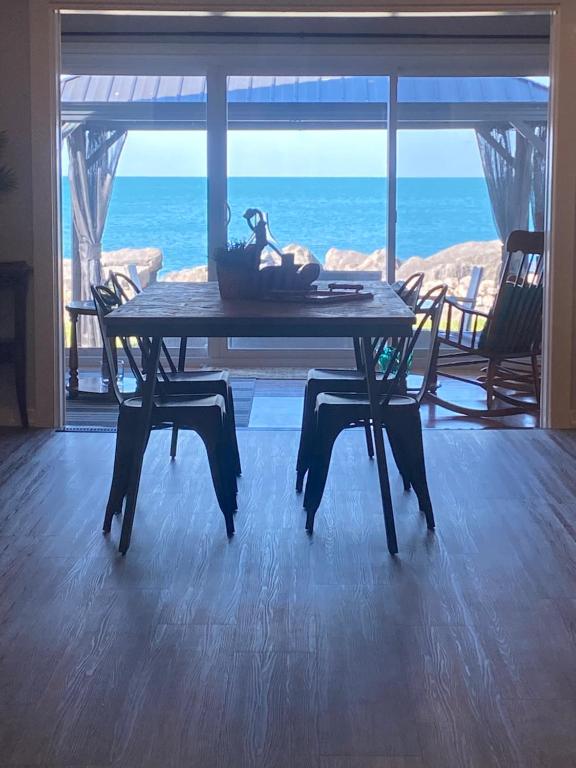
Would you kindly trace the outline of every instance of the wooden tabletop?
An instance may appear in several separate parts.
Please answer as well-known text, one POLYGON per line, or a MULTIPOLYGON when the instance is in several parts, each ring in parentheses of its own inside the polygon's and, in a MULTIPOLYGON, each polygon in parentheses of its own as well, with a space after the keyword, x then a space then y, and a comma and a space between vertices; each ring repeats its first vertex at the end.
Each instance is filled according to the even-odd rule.
POLYGON ((385 282, 370 286, 370 291, 374 293, 374 300, 333 304, 322 306, 307 304, 282 303, 270 301, 239 301, 221 300, 217 283, 194 283, 160 282, 151 285, 140 294, 108 315, 105 320, 108 335, 185 336, 245 336, 272 337, 282 335, 301 337, 383 336, 397 333, 408 336, 414 319, 413 313, 385 282))

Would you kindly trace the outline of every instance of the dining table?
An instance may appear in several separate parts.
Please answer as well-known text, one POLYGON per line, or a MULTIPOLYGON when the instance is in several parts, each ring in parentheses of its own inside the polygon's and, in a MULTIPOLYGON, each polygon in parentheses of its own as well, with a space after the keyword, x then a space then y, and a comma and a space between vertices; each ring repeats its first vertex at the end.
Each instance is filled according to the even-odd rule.
POLYGON ((149 339, 147 356, 144 362, 144 381, 138 433, 135 437, 136 446, 125 503, 125 515, 134 515, 143 458, 152 415, 162 339, 178 337, 322 337, 358 339, 364 365, 371 420, 388 549, 394 555, 398 550, 382 429, 379 389, 376 370, 377 362, 373 341, 377 338, 401 338, 411 336, 415 315, 386 282, 370 284, 371 299, 336 302, 257 300, 225 300, 221 298, 217 282, 158 282, 150 285, 139 294, 104 317, 106 336, 143 337, 149 339))

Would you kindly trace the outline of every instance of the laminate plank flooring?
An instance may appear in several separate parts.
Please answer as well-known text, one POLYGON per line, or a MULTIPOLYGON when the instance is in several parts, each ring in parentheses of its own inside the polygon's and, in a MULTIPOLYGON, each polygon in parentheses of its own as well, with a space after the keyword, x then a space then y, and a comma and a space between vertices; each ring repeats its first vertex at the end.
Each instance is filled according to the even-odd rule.
POLYGON ((7 431, 0 433, 0 768, 277 768, 576 768, 576 434, 531 430, 427 431, 424 442, 438 528, 428 534, 412 494, 405 494, 395 471, 391 478, 401 553, 394 559, 387 552, 375 467, 366 457, 362 433, 346 432, 336 444, 331 472, 312 538, 306 537, 301 499, 293 491, 297 432, 243 431, 239 435, 243 464, 235 538, 228 542, 208 477, 207 460, 195 435, 182 434, 177 461, 169 461, 169 433, 154 433, 147 453, 131 549, 123 559, 118 554, 119 521, 107 539, 100 531, 112 465, 114 435, 7 431))

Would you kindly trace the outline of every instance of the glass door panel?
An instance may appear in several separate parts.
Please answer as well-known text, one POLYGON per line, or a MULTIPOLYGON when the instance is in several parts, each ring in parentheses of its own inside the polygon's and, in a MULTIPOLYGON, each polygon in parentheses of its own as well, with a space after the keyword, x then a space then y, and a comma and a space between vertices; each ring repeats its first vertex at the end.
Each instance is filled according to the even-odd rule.
POLYGON ((398 89, 399 122, 397 164, 397 278, 404 278, 416 271, 424 271, 424 289, 443 281, 448 285, 450 295, 466 300, 468 305, 487 313, 492 306, 499 281, 503 242, 512 229, 541 228, 543 223, 545 180, 545 153, 548 100, 547 78, 497 77, 435 77, 431 78, 399 78, 398 89))
MULTIPOLYGON (((206 281, 207 271, 206 78, 169 76, 64 75, 61 84, 61 112, 63 141, 62 222, 64 300, 66 307, 72 301, 90 301, 90 283, 106 281, 111 271, 124 273, 142 288, 156 281, 206 281)), ((79 381, 76 386, 74 370, 68 376, 69 389, 102 391, 107 386, 101 375, 101 341, 94 319, 81 314, 77 328, 79 381)), ((189 339, 188 354, 193 357, 207 357, 207 339, 189 339)), ((69 359, 73 332, 65 311, 65 340, 69 359)), ((176 351, 180 340, 168 340, 176 351)))
MULTIPOLYGON (((266 213, 278 248, 285 253, 294 253, 297 265, 315 261, 321 268, 321 280, 365 282, 386 276, 387 168, 387 132, 386 128, 388 77, 322 77, 256 76, 228 78, 228 201, 230 212, 228 235, 230 241, 247 239, 251 234, 242 215, 247 208, 257 208, 266 213)), ((229 349, 304 350, 309 349, 350 350, 350 339, 303 339, 287 338, 251 339, 231 338, 229 349)), ((269 247, 262 255, 262 264, 278 265, 282 257, 269 247)))

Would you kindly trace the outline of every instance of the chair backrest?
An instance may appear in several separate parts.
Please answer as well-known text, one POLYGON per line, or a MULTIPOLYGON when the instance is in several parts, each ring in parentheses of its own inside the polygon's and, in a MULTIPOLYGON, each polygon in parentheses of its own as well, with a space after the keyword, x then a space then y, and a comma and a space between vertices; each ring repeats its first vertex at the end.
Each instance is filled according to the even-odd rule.
POLYGON ((488 321, 479 338, 478 347, 480 352, 495 355, 503 355, 528 356, 539 351, 542 332, 543 284, 505 282, 501 285, 488 321))
POLYGON ((112 288, 119 298, 122 303, 129 300, 141 292, 141 285, 122 273, 116 272, 110 272, 109 278, 112 288))
POLYGON ((130 278, 131 283, 134 285, 138 292, 142 292, 143 288, 137 268, 136 264, 128 264, 128 271, 130 278))
MULTIPOLYGON (((416 318, 412 335, 408 338, 393 340, 392 345, 393 352, 388 355, 388 363, 383 373, 383 379, 391 382, 391 386, 384 389, 389 393, 385 396, 384 403, 404 386, 408 370, 417 344, 423 329, 430 329, 424 362, 422 384, 417 393, 412 393, 420 403, 428 388, 434 359, 436 352, 438 331, 447 290, 447 286, 442 284, 434 287, 419 299, 414 311, 416 318)), ((378 358, 382 350, 377 350, 378 358)))
POLYGON ((534 232, 516 230, 509 235, 506 244, 507 256, 503 270, 501 283, 488 321, 479 338, 478 349, 484 353, 508 355, 529 355, 534 353, 540 348, 542 329, 544 261, 544 233, 540 231, 534 232))
POLYGON ((466 299, 475 301, 477 297, 484 270, 483 266, 474 266, 472 269, 468 289, 466 295, 466 299))
POLYGON ((505 247, 506 257, 502 273, 501 283, 511 283, 515 285, 521 285, 528 283, 535 285, 541 284, 543 278, 544 256, 544 231, 535 231, 515 230, 508 236, 505 247))
MULTIPOLYGON (((130 300, 136 295, 142 292, 141 284, 133 281, 130 277, 118 272, 111 272, 109 278, 111 284, 114 291, 122 304, 130 300)), ((181 339, 179 354, 179 358, 185 358, 181 368, 177 368, 169 351, 164 340, 162 342, 161 349, 171 373, 175 373, 179 370, 184 370, 185 365, 186 339, 181 339)), ((160 364, 160 372, 164 378, 166 377, 165 370, 160 364)))
MULTIPOLYGON (((120 405, 128 396, 120 392, 115 374, 116 368, 116 338, 119 339, 137 384, 137 391, 141 390, 144 383, 143 375, 133 353, 129 338, 121 336, 112 338, 107 336, 105 326, 104 317, 122 304, 115 292, 105 286, 92 286, 91 290, 96 308, 98 321, 103 341, 104 349, 109 369, 111 373, 111 381, 116 399, 120 405)), ((144 340, 138 338, 138 343, 144 355, 146 351, 144 340)))
POLYGON ((400 281, 394 288, 398 296, 413 310, 417 305, 424 278, 424 272, 416 272, 403 281, 400 281))
POLYGON ((110 380, 117 403, 121 404, 125 398, 119 389, 116 377, 116 356, 111 345, 115 344, 115 340, 107 336, 104 321, 104 317, 122 304, 116 292, 103 285, 100 286, 91 286, 91 290, 97 314, 97 318, 103 344, 104 351, 110 374, 110 380))

